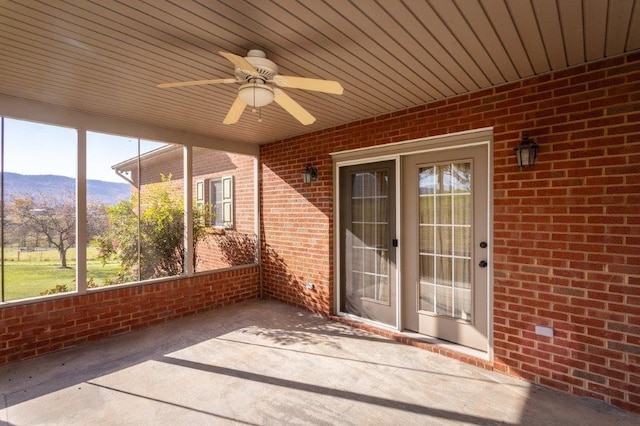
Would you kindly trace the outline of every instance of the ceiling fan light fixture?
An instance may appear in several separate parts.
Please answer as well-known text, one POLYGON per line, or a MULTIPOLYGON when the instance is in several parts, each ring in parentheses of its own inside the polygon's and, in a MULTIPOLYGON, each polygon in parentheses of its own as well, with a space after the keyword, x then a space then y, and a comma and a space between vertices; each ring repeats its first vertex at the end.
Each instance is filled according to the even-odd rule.
POLYGON ((254 108, 264 107, 274 101, 274 94, 272 88, 263 83, 249 83, 241 86, 238 92, 238 97, 248 105, 254 108))

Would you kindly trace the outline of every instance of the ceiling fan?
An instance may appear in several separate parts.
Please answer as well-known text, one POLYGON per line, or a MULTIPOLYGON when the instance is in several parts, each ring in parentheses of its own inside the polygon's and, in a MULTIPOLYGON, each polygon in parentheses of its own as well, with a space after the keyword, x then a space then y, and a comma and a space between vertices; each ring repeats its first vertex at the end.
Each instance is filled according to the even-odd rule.
POLYGON ((238 95, 224 119, 223 124, 233 124, 237 122, 248 104, 254 110, 267 105, 274 101, 304 125, 309 125, 315 121, 315 117, 278 87, 272 87, 273 82, 277 86, 284 88, 292 88, 309 90, 338 95, 343 94, 343 88, 339 82, 335 81, 280 75, 279 76, 277 64, 266 58, 266 53, 260 50, 249 50, 245 58, 228 52, 219 52, 219 54, 231 62, 234 66, 235 78, 204 80, 157 84, 158 88, 167 88, 199 85, 240 83, 238 95))

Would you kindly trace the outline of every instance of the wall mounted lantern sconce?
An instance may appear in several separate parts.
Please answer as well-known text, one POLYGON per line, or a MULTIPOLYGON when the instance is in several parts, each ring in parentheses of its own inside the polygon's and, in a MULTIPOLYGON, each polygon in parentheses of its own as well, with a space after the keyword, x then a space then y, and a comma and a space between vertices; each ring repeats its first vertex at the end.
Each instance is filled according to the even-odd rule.
POLYGON ((308 184, 314 181, 317 181, 318 177, 318 173, 317 168, 311 165, 312 164, 307 164, 307 165, 303 172, 302 173, 303 183, 308 184))
POLYGON ((526 131, 523 135, 522 142, 517 146, 514 149, 517 159, 517 163, 520 168, 524 167, 533 166, 536 160, 538 148, 539 146, 532 139, 530 140, 526 131))

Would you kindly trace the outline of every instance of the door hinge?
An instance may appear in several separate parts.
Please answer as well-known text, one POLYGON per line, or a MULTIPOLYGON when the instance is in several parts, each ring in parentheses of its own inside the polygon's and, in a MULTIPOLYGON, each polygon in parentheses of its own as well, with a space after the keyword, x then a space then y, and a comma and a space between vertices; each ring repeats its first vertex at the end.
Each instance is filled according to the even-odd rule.
POLYGON ((392 240, 392 246, 394 247, 398 247, 398 239, 393 238, 395 239, 392 240))

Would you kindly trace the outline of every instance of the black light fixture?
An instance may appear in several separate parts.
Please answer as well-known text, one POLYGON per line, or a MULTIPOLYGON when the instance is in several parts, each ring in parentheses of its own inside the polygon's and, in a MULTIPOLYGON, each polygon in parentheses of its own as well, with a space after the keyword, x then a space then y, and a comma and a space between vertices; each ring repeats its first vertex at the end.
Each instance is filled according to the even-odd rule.
POLYGON ((318 173, 317 168, 311 165, 312 164, 307 164, 303 172, 302 173, 303 183, 308 184, 314 181, 317 181, 318 177, 318 173))
POLYGON ((516 153, 517 161, 518 165, 520 168, 534 165, 537 157, 538 145, 532 139, 530 140, 528 136, 528 133, 524 132, 523 135, 522 142, 517 146, 513 149, 516 153))

